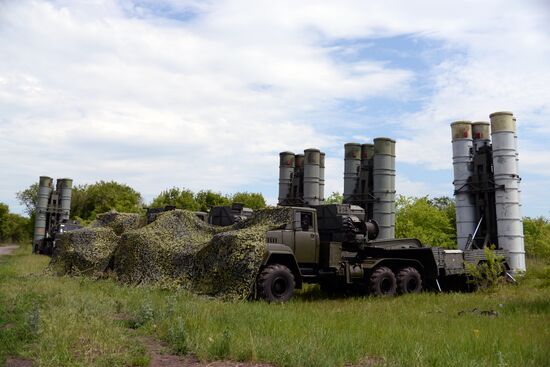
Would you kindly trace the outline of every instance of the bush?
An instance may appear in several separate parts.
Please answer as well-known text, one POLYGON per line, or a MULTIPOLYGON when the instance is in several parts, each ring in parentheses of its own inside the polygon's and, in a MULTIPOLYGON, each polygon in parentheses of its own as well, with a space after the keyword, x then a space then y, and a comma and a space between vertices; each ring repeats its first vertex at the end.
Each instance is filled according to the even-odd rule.
POLYGON ((474 284, 478 289, 486 291, 493 291, 499 283, 504 277, 503 257, 498 255, 490 247, 485 247, 484 251, 486 260, 477 264, 466 264, 466 268, 469 279, 469 283, 474 284))
POLYGON ((542 216, 535 218, 525 217, 523 222, 524 226, 525 244, 525 249, 528 256, 540 258, 546 262, 550 262, 550 221, 542 216))
POLYGON ((15 242, 19 243, 23 242, 30 241, 31 237, 31 233, 29 230, 30 224, 29 226, 30 219, 17 214, 9 213, 9 208, 6 204, 0 203, 0 241, 5 242, 15 242))

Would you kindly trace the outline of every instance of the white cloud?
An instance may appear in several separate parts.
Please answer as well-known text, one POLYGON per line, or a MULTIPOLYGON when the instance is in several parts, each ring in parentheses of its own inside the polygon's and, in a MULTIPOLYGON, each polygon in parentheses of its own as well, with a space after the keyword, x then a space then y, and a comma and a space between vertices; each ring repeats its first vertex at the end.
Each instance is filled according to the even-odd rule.
MULTIPOLYGON (((550 136, 544 116, 550 111, 550 77, 546 63, 550 56, 548 13, 539 2, 498 1, 449 3, 436 1, 379 3, 360 1, 325 2, 255 1, 97 1, 7 1, 0 3, 0 55, 0 81, 0 169, 6 183, 0 188, 0 200, 13 203, 13 193, 31 183, 41 174, 71 176, 78 184, 107 178, 126 182, 149 197, 171 185, 232 191, 244 186, 272 187, 269 197, 277 190, 277 151, 318 146, 330 154, 327 164, 327 192, 342 191, 342 143, 354 136, 373 135, 368 132, 350 133, 314 120, 325 114, 338 120, 340 101, 362 102, 371 97, 419 99, 413 85, 423 75, 431 85, 433 95, 426 96, 420 109, 403 115, 401 122, 388 126, 388 135, 398 137, 398 160, 437 169, 450 167, 449 122, 458 118, 485 119, 491 111, 511 108, 525 124, 525 131, 540 131, 550 136), (334 60, 340 39, 371 38, 399 35, 439 41, 442 60, 425 75, 415 74, 415 70, 364 57, 355 63, 334 60)), ((438 191, 431 184, 416 177, 399 181, 404 193, 438 191)), ((339 125, 353 126, 354 121, 338 121, 339 125)))

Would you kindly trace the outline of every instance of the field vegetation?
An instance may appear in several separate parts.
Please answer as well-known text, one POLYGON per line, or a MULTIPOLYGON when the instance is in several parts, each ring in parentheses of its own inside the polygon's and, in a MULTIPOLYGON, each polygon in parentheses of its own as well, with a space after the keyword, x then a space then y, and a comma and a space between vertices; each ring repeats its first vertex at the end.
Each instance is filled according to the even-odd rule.
POLYGON ((545 366, 550 362, 550 266, 540 261, 530 260, 528 274, 516 285, 501 285, 491 292, 437 294, 429 293, 391 298, 358 297, 331 299, 321 293, 317 287, 309 287, 287 304, 271 304, 255 301, 227 302, 194 296, 182 291, 170 291, 147 287, 128 287, 109 279, 96 279, 80 277, 55 277, 44 272, 50 258, 30 254, 30 245, 23 245, 14 256, 0 257, 0 364, 9 357, 27 358, 42 366, 147 366, 151 358, 141 338, 150 337, 166 342, 171 353, 196 355, 202 361, 225 360, 268 362, 278 366, 341 366, 345 365, 418 366, 545 366))
MULTIPOLYGON (((474 293, 427 293, 390 298, 355 297, 345 298, 330 298, 314 286, 305 287, 291 302, 280 305, 254 301, 228 302, 195 296, 183 291, 164 290, 147 286, 125 286, 110 277, 97 278, 70 276, 56 277, 46 271, 50 258, 31 254, 30 242, 37 188, 32 186, 17 195, 26 206, 28 217, 10 213, 7 206, 0 203, 0 242, 18 242, 22 244, 15 256, 0 256, 0 366, 9 358, 26 358, 41 366, 147 366, 151 361, 151 354, 143 338, 152 338, 166 343, 170 353, 195 356, 203 361, 227 360, 271 363, 278 366, 550 366, 550 221, 545 218, 524 218, 528 273, 514 285, 499 285, 474 293)), ((418 237, 424 244, 452 247, 454 243, 454 202, 448 198, 416 198, 400 197, 398 201, 396 236, 401 237, 418 237)), ((75 187, 72 214, 85 223, 91 222, 99 212, 114 209, 120 211, 143 212, 144 203, 139 192, 113 181, 75 187)), ((161 192, 149 205, 154 206, 175 205, 181 209, 205 210, 212 205, 226 205, 237 201, 256 209, 266 206, 262 194, 244 193, 226 195, 207 190, 196 193, 186 189, 173 188, 161 192)), ((341 202, 341 194, 332 193, 330 202, 341 202)))

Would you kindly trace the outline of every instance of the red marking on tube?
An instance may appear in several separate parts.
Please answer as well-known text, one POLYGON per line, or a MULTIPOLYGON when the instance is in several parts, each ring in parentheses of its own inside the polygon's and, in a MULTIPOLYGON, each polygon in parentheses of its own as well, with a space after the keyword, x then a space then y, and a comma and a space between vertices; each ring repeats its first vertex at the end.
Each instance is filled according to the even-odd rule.
POLYGON ((468 137, 468 132, 465 130, 463 133, 463 137, 466 138, 468 137))

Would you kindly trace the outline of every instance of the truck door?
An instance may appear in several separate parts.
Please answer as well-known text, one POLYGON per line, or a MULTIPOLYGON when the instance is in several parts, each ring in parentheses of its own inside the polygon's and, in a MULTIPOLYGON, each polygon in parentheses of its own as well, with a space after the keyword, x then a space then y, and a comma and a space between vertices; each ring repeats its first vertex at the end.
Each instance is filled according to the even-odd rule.
POLYGON ((318 263, 319 255, 319 237, 316 226, 316 218, 313 212, 307 211, 296 211, 294 220, 295 238, 295 246, 294 250, 296 259, 298 263, 312 263, 310 264, 318 263))

